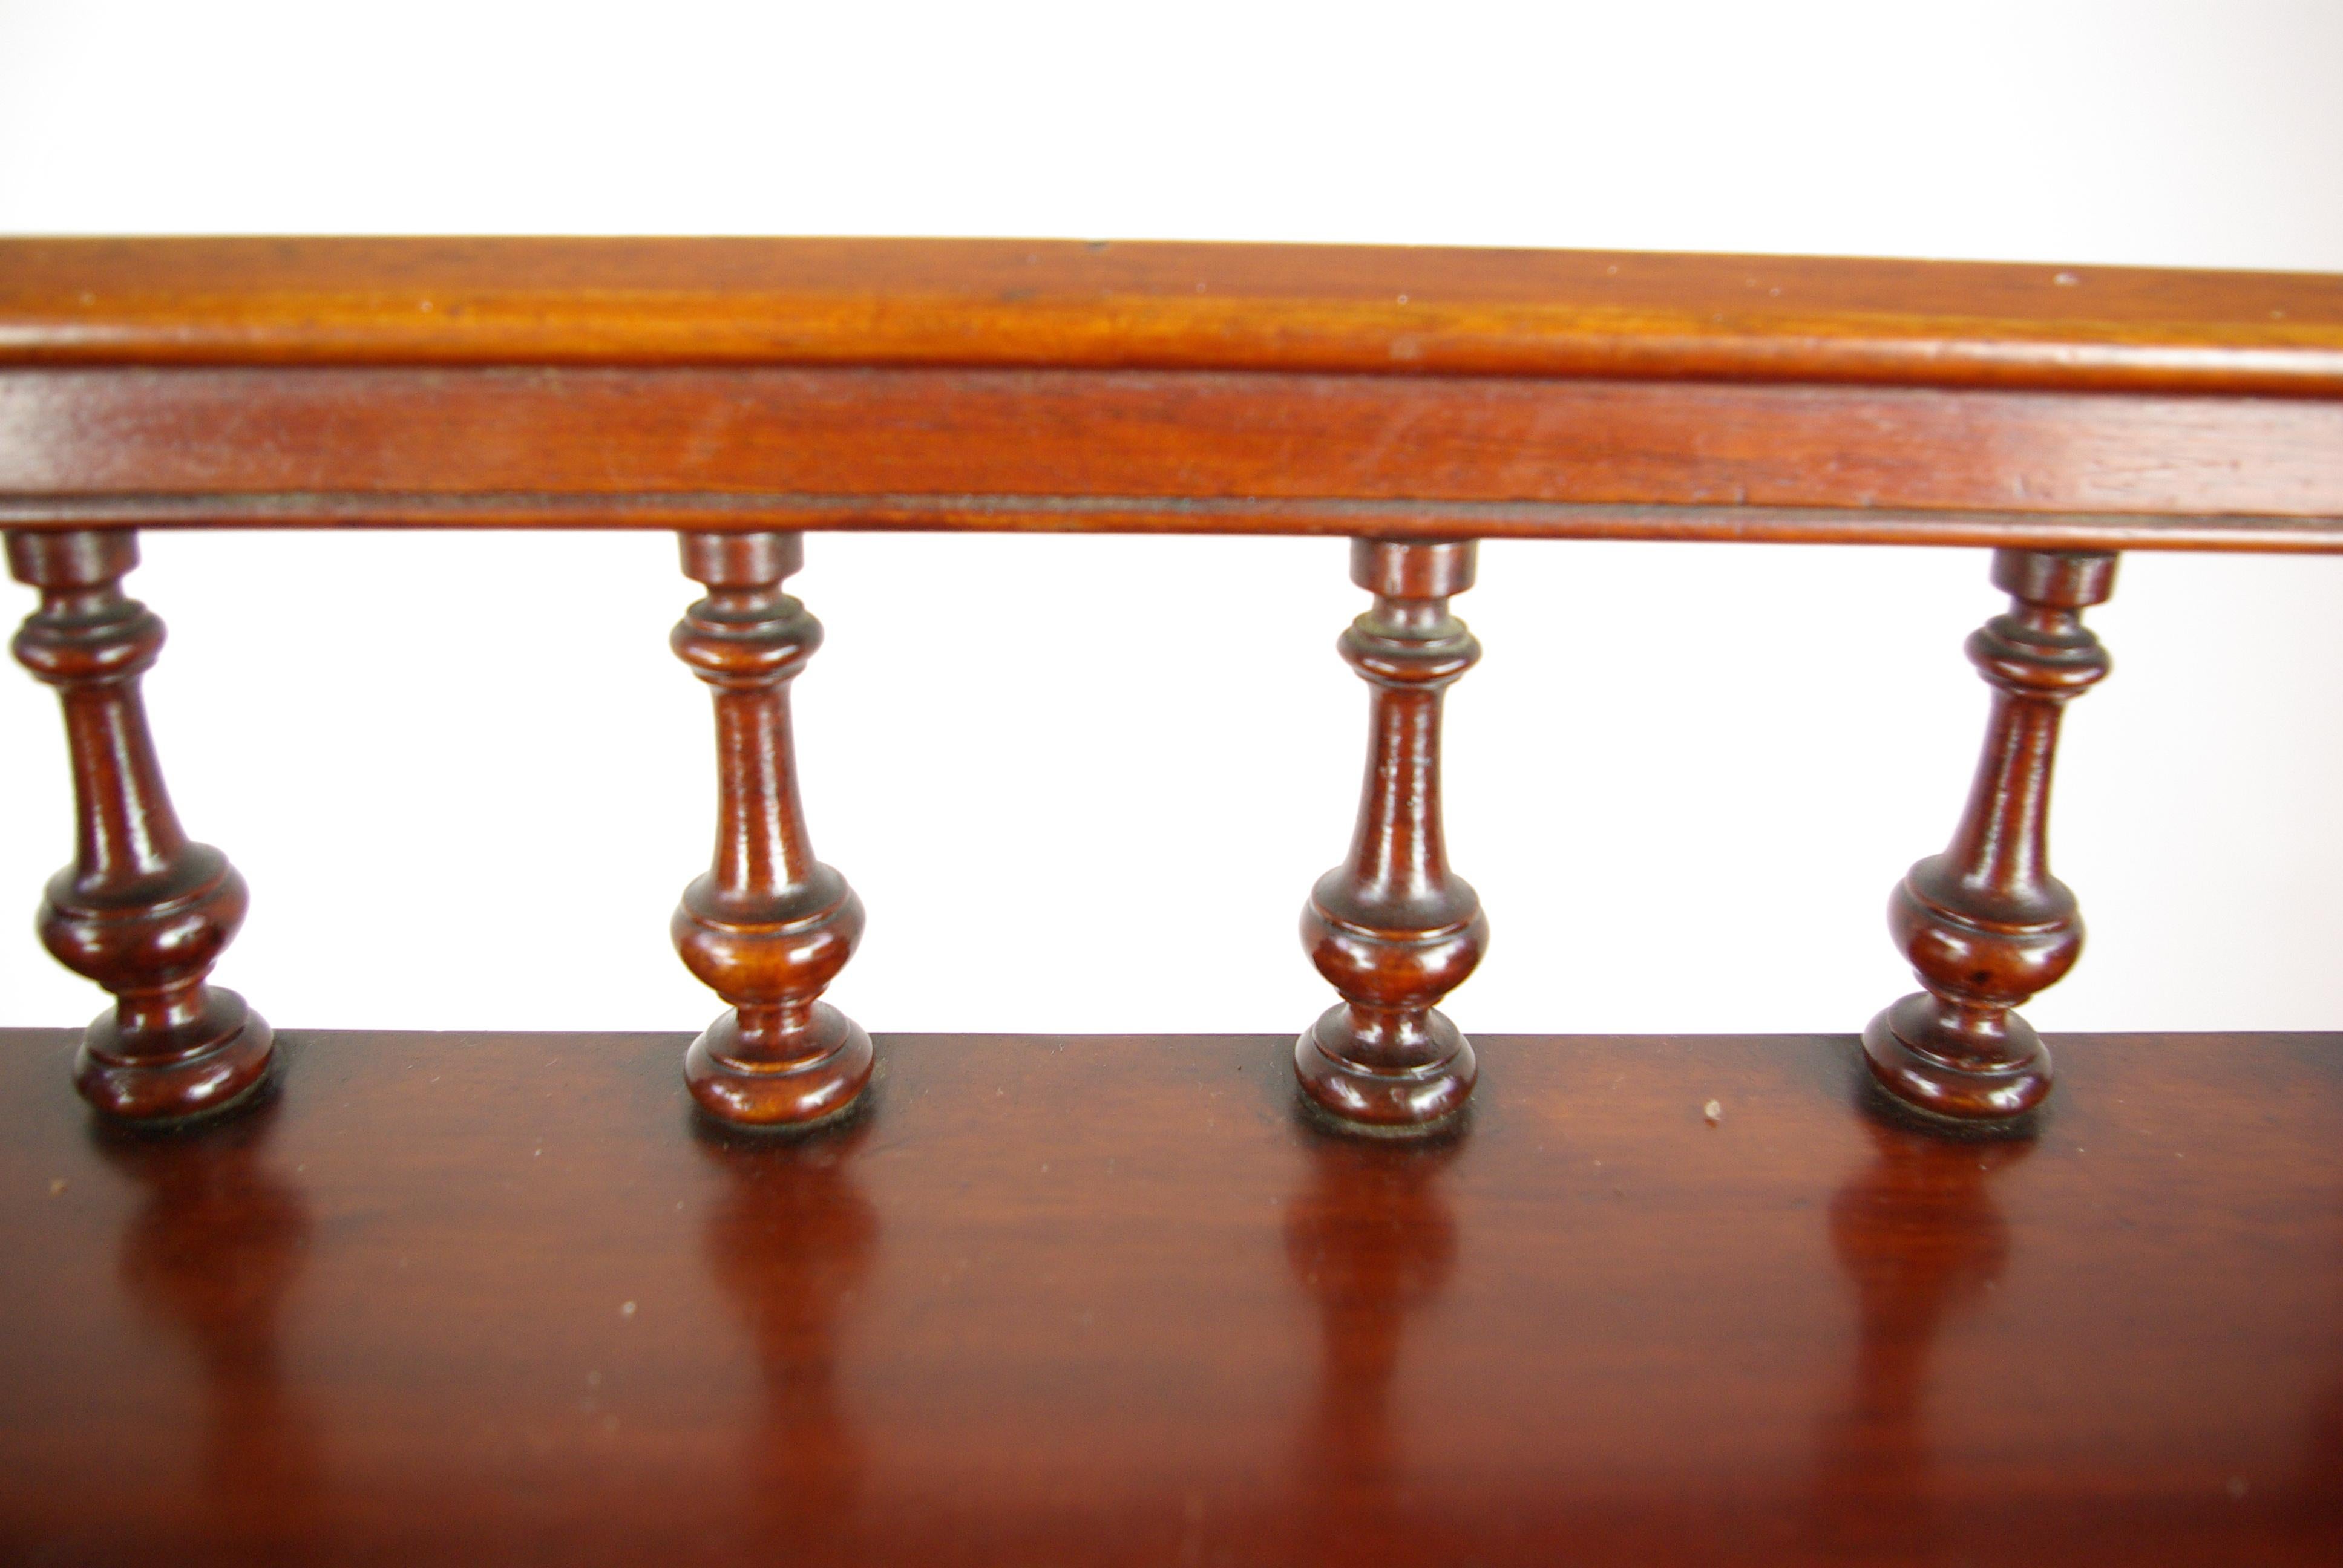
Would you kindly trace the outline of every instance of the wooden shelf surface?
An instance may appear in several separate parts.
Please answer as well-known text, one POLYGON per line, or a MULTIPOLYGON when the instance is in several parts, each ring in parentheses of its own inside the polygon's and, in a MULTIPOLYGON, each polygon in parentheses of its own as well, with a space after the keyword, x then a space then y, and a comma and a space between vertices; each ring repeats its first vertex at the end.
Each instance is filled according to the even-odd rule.
POLYGON ((97 1132, 67 1084, 68 1031, 0 1030, 0 1563, 2332 1563, 2343 1555, 2343 1035, 2056 1038, 2060 1088, 2034 1138, 1963 1141, 1917 1130, 1870 1107, 1851 1038, 1482 1038, 1477 1110, 1463 1136, 1423 1145, 1329 1137, 1296 1117, 1286 1038, 883 1037, 872 1103, 853 1123, 795 1142, 715 1133, 690 1115, 677 1070, 685 1036, 285 1032, 282 1091, 244 1119, 162 1138, 97 1132))

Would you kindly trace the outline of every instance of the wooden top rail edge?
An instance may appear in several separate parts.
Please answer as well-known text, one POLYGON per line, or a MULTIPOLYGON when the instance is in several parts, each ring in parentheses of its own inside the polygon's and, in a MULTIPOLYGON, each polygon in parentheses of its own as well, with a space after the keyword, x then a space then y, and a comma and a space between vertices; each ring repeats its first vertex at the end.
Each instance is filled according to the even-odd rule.
POLYGON ((324 526, 937 529, 1792 540, 2099 549, 2343 550, 2343 276, 1916 262, 1404 248, 940 240, 0 239, 0 525, 14 528, 324 526))
POLYGON ((0 497, 0 529, 595 529, 749 533, 805 531, 1282 536, 1405 540, 1592 539, 1721 543, 1828 543, 1914 547, 2280 554, 2343 554, 2343 525, 2328 518, 2257 516, 2076 514, 1728 506, 1661 506, 963 495, 791 495, 652 493, 581 497, 537 493, 469 496, 340 494, 180 496, 0 497))
POLYGON ((670 238, 0 238, 0 364, 980 366, 1674 378, 2343 397, 2343 276, 2075 266, 1423 247, 990 240, 670 238))

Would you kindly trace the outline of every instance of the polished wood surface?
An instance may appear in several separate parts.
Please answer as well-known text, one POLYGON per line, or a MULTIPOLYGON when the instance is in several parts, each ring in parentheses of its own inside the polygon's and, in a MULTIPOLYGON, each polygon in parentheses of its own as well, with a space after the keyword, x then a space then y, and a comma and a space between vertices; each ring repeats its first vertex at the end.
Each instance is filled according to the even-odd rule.
POLYGON ((249 238, 0 239, 0 363, 492 363, 1056 365, 2008 386, 2038 388, 2343 395, 2343 278, 2322 275, 1864 259, 1413 247, 1003 240, 1000 239, 249 238))
POLYGON ((2052 1063, 2035 1030, 2013 1010, 2065 977, 2080 955, 2085 932, 2075 895, 2048 870, 2047 820, 2058 733, 2065 705, 2107 677, 2112 662, 2081 612, 2112 597, 2118 558, 2111 555, 2004 550, 1993 558, 1992 581, 2011 597, 2011 608, 1970 636, 1967 655, 1994 690, 1986 733, 1968 800, 1947 849, 1914 865, 1890 895, 1889 929, 1926 990, 1906 996, 1875 1017, 1865 1033, 1865 1054, 1881 1085, 1898 1099, 1933 1114, 1980 1121, 2021 1116, 2038 1105, 2052 1089, 2052 1063))
POLYGON ((116 1005, 89 1026, 74 1063, 74 1081, 101 1112, 133 1121, 167 1121, 217 1113, 257 1089, 271 1066, 272 1030, 236 992, 206 984, 206 977, 243 922, 249 900, 245 880, 217 848, 187 839, 163 780, 139 687, 165 642, 164 622, 121 588, 139 560, 136 535, 120 531, 9 534, 6 551, 13 576, 40 589, 41 600, 11 643, 16 658, 39 679, 57 689, 64 711, 75 805, 75 860, 46 884, 37 922, 43 943, 62 964, 115 994, 116 1005))
POLYGON ((1358 1131, 1420 1134, 1462 1112, 1473 1090, 1477 1062, 1470 1043, 1434 1005, 1472 974, 1487 945, 1490 926, 1473 888, 1448 867, 1441 796, 1440 748, 1444 692, 1479 660, 1481 647, 1449 605, 1475 580, 1474 544, 1355 541, 1351 553, 1352 579, 1375 597, 1338 641, 1339 652, 1370 688, 1369 746, 1353 841, 1347 859, 1319 879, 1302 911, 1300 934, 1313 964, 1342 999, 1303 1031, 1293 1050, 1296 1080, 1319 1109, 1358 1131))
POLYGON ((863 1029, 819 998, 847 964, 865 926, 864 906, 839 871, 815 859, 800 799, 789 697, 790 684, 821 642, 821 625, 780 585, 803 564, 801 535, 687 533, 679 538, 683 571, 709 588, 670 635, 673 650, 712 689, 718 741, 719 825, 710 870, 689 883, 671 920, 671 936, 688 969, 733 1006, 689 1048, 684 1078, 703 1111, 729 1123, 764 1127, 808 1125, 845 1113, 866 1086, 873 1069, 872 1044, 863 1029))
POLYGON ((1295 532, 1403 538, 1582 537, 1802 539, 2081 548, 2343 549, 2343 280, 2325 276, 1580 253, 950 241, 0 240, 0 523, 12 527, 355 525, 1295 532))
POLYGON ((284 1089, 253 1116, 159 1140, 96 1128, 64 1081, 72 1031, 13 1030, 0 1044, 0 1560, 32 1563, 509 1562, 1161 1564, 2330 1564, 2343 1529, 2343 1037, 2056 1037, 2062 1085, 2030 1139, 1950 1139, 1875 1115, 1855 1039, 1477 1039, 1484 1081, 1464 1138, 1397 1142, 1322 1135, 1296 1114, 1287 1035, 1198 1040, 887 1036, 865 1114, 806 1139, 710 1130, 673 1073, 684 1035, 283 1034, 284 1089))
POLYGON ((1897 514, 1957 513, 1968 543, 2343 548, 2343 401, 1824 386, 1067 369, 485 367, 0 370, 0 523, 35 524, 736 527, 1383 533, 1400 537, 1702 537, 1955 542, 1897 514), (1678 507, 1746 511, 1677 517, 1678 507))

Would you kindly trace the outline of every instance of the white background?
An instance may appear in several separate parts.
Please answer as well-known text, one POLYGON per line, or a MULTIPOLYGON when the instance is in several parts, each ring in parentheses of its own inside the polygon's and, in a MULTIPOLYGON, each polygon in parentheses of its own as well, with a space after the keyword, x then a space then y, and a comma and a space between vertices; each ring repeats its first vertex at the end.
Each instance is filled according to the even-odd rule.
MULTIPOLYGON (((642 5, 0 0, 0 231, 977 234, 1751 250, 2343 270, 2343 5, 2335 0, 1890 5, 642 5)), ((798 689, 800 749, 817 846, 865 895, 870 934, 832 997, 872 1029, 1297 1030, 1328 1000, 1292 931, 1308 883, 1342 852, 1358 782, 1365 696, 1331 646, 1361 603, 1338 541, 815 537, 797 583, 830 637, 798 689)), ((134 588, 173 628, 148 693, 167 771, 190 830, 227 849, 255 886, 254 914, 219 973, 281 1026, 699 1027, 718 1010, 668 948, 667 912, 709 849, 713 759, 706 697, 663 641, 691 593, 665 536, 149 536, 134 588)), ((1910 860, 1942 845, 1966 786, 1986 700, 1959 643, 1996 606, 1981 552, 1502 542, 1461 604, 1488 657, 1452 696, 1448 784, 1453 856, 1493 917, 1493 951, 1448 1010, 1467 1030, 1850 1030, 1909 984, 1881 922, 1886 889, 1910 860)), ((2082 896, 2092 942, 2076 976, 2028 1010, 2043 1028, 2342 1027, 2343 560, 2137 556, 2097 624, 2118 672, 2072 710, 2058 781, 2054 861, 2082 896)), ((0 1020, 78 1024, 103 998, 49 962, 29 932, 39 882, 70 854, 68 779, 51 694, 0 678, 0 1020)))

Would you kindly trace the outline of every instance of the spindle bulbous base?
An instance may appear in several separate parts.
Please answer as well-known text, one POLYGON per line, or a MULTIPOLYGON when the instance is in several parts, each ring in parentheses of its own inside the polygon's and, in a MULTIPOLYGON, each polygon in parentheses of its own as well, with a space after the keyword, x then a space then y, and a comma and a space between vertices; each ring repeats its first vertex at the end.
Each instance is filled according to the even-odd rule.
POLYGON ((1443 1014, 1433 1010, 1424 1014, 1424 1029, 1440 1054, 1428 1064, 1399 1069, 1376 1069, 1355 1059, 1373 1045, 1357 1038, 1350 1006, 1337 1003, 1300 1036, 1293 1052, 1298 1084, 1312 1104, 1349 1131, 1373 1136, 1409 1137, 1441 1131, 1466 1107, 1477 1079, 1477 1060, 1470 1044, 1443 1014))
POLYGON ((2006 1060, 1984 1063, 1955 1061, 1927 1047, 1941 1032, 1938 1024, 1943 1003, 1928 993, 1914 993, 1898 1000, 1872 1020, 1863 1034, 1864 1058, 1883 1091, 1908 1107, 1945 1120, 1970 1124, 2005 1121, 2024 1115, 2042 1103, 2053 1087, 2050 1054, 2033 1028, 2012 1012, 2003 1024, 2006 1060))
POLYGON ((816 1002, 789 1060, 770 1060, 766 1050, 749 1047, 742 1039, 738 1011, 727 1011, 692 1043, 685 1060, 684 1077, 690 1093, 703 1112, 728 1124, 749 1128, 801 1129, 829 1121, 850 1111, 872 1077, 874 1050, 867 1032, 830 1004, 816 1002))
POLYGON ((214 1116, 239 1107, 264 1085, 273 1063, 274 1030, 233 990, 206 986, 202 1010, 194 1020, 159 1038, 125 1038, 116 1011, 102 1015, 88 1027, 74 1064, 74 1084, 85 1101, 109 1118, 143 1126, 161 1127, 214 1116))

